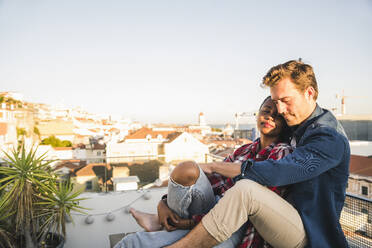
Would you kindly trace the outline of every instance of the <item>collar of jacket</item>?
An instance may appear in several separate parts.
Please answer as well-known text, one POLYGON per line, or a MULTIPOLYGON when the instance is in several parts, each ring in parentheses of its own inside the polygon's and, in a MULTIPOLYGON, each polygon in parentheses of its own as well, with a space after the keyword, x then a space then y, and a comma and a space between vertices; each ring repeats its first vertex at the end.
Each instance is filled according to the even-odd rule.
POLYGON ((316 107, 312 113, 309 118, 308 118, 298 126, 294 127, 293 132, 293 137, 296 139, 297 143, 298 143, 300 139, 303 135, 308 126, 310 125, 321 116, 324 112, 325 111, 321 108, 320 108, 318 104, 316 104, 316 107))

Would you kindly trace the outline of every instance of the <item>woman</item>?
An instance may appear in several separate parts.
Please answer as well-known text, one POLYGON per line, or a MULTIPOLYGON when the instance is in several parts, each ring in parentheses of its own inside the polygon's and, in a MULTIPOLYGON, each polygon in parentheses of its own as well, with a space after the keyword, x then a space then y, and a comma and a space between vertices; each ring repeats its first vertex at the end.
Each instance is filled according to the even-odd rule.
MULTIPOLYGON (((223 197, 225 192, 235 184, 231 175, 237 175, 236 171, 240 172, 240 168, 234 161, 242 162, 248 159, 259 161, 267 159, 272 159, 276 160, 285 156, 291 152, 290 146, 286 143, 289 132, 288 126, 282 117, 278 115, 277 110, 270 97, 267 97, 261 105, 257 117, 257 127, 260 133, 260 138, 256 139, 253 143, 245 145, 239 148, 222 162, 216 162, 204 164, 199 164, 189 161, 181 163, 172 171, 168 185, 168 195, 161 200, 158 205, 158 214, 149 214, 131 209, 132 214, 140 226, 141 226, 148 232, 139 232, 127 236, 115 246, 115 248, 132 247, 162 247, 171 244, 184 236, 202 217, 206 213, 215 205, 219 198, 223 197), (164 228, 168 231, 160 231, 164 228)), ((237 247, 240 243, 240 247, 262 247, 266 244, 255 230, 251 223, 247 222, 227 240, 215 247, 237 247)), ((279 194, 283 194, 283 188, 270 188, 279 194)))

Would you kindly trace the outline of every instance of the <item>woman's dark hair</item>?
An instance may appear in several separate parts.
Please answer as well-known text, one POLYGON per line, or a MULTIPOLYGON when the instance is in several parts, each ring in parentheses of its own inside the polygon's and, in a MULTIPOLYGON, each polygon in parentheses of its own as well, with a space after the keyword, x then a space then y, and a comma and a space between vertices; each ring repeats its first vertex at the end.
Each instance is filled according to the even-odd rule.
POLYGON ((263 101, 260 106, 259 109, 260 110, 267 100, 271 99, 271 96, 267 96, 263 101))

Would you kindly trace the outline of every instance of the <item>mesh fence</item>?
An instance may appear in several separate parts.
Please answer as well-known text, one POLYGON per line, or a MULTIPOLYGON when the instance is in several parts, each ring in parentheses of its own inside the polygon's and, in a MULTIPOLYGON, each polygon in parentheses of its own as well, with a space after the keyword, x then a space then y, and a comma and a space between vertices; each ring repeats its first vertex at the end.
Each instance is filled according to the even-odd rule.
POLYGON ((341 215, 340 222, 342 226, 344 232, 349 244, 350 248, 357 247, 372 247, 372 200, 356 196, 349 194, 347 194, 344 207, 341 215))

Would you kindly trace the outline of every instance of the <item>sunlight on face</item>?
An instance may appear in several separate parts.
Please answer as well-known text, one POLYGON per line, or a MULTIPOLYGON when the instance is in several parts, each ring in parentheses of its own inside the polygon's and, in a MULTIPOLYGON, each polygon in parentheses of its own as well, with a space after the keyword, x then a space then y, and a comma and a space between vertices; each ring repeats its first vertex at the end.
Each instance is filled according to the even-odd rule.
POLYGON ((271 96, 275 105, 276 105, 279 114, 282 115, 285 120, 289 126, 297 125, 301 123, 309 117, 315 107, 315 102, 312 96, 308 94, 308 89, 303 92, 299 91, 290 79, 286 78, 281 80, 274 86, 270 88, 271 96))
POLYGON ((279 136, 282 130, 284 125, 285 125, 284 120, 280 115, 278 115, 277 109, 275 105, 271 99, 267 99, 261 107, 258 114, 257 119, 257 125, 259 132, 260 130, 261 135, 272 136, 279 136))

